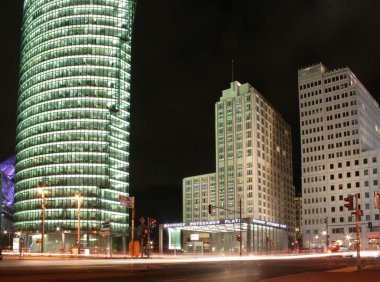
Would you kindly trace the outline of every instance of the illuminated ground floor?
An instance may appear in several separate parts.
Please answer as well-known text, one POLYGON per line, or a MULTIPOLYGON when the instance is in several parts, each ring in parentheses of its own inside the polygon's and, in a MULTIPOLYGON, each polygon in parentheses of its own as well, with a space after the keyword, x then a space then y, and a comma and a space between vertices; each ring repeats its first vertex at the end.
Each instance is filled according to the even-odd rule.
POLYGON ((286 225, 250 218, 245 218, 241 219, 228 219, 212 221, 200 222, 161 224, 159 230, 159 253, 172 252, 180 252, 198 254, 235 255, 241 253, 245 254, 268 253, 287 251, 289 246, 289 235, 286 225))
MULTIPOLYGON (((42 242, 44 245, 44 253, 78 254, 78 236, 76 232, 66 231, 58 231, 54 233, 45 233, 43 243, 41 233, 16 233, 13 239, 13 252, 35 253, 39 253, 43 250, 41 248, 42 242)), ((80 235, 80 252, 88 254, 110 254, 115 252, 122 253, 120 252, 126 253, 126 235, 116 233, 111 235, 109 232, 97 232, 95 233, 84 233, 80 235)))

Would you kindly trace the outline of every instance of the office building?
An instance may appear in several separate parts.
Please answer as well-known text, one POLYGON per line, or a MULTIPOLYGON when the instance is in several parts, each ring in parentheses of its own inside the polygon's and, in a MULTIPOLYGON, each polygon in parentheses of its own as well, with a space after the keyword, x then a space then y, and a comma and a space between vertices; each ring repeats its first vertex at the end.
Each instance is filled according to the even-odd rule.
POLYGON ((111 232, 115 244, 125 246, 125 235, 128 229, 128 211, 119 204, 119 195, 129 195, 129 140, 131 41, 134 1, 130 0, 81 0, 73 1, 25 0, 24 6, 17 120, 15 218, 15 229, 25 241, 25 247, 33 251, 41 250, 42 222, 45 230, 44 246, 46 251, 68 250, 75 247, 96 251, 102 248, 112 248, 101 242, 101 231, 108 236, 111 232), (103 222, 110 222, 112 230, 100 230, 103 222), (79 221, 81 238, 78 246, 76 239, 79 221), (76 216, 80 208, 80 220, 76 216))
POLYGON ((324 248, 328 245, 335 244, 345 245, 351 247, 355 244, 356 232, 355 216, 345 206, 348 195, 354 195, 358 193, 360 209, 364 212, 360 222, 362 246, 365 248, 377 243, 373 240, 378 232, 379 213, 374 204, 374 192, 379 190, 380 138, 380 112, 378 104, 350 69, 346 67, 330 71, 322 63, 298 70, 299 104, 300 114, 302 177, 302 230, 304 246, 316 249, 324 248), (373 228, 368 228, 368 222, 372 222, 373 228))
POLYGON ((12 156, 0 163, 0 204, 1 202, 0 211, 0 249, 11 249, 11 243, 13 222, 14 202, 13 204, 14 196, 14 184, 15 162, 15 158, 16 157, 12 156))
MULTIPOLYGON (((284 226, 294 238, 295 216, 294 202, 295 194, 292 176, 292 157, 291 128, 269 102, 255 89, 247 83, 243 85, 236 81, 231 83, 231 87, 223 91, 222 96, 215 106, 216 173, 183 178, 183 222, 198 221, 211 221, 225 219, 245 218, 248 223, 254 218, 258 222, 266 222, 284 226), (212 205, 211 215, 208 212, 208 205, 212 205)), ((253 231, 253 237, 244 241, 251 242, 253 250, 261 247, 255 246, 252 238, 269 238, 269 229, 262 228, 267 231, 260 230, 260 237, 253 231)))

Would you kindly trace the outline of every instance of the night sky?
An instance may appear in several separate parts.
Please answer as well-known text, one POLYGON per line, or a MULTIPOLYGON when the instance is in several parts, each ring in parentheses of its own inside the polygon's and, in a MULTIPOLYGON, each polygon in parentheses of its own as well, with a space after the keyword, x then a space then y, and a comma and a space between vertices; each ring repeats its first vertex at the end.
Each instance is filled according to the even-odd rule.
MULTIPOLYGON (((219 99, 223 90, 228 88, 232 78, 230 60, 234 59, 234 79, 242 83, 249 82, 274 105, 292 127, 293 143, 294 182, 296 190, 300 192, 300 158, 297 80, 297 69, 321 62, 330 70, 348 66, 376 99, 380 102, 380 48, 380 19, 378 15, 380 4, 379 0, 229 0, 138 0, 134 26, 132 60, 130 176, 131 194, 136 197, 136 217, 147 216, 155 217, 161 222, 182 221, 182 178, 215 171, 214 105, 219 99)), ((0 161, 14 153, 15 138, 19 51, 22 5, 22 0, 0 0, 0 118, 1 122, 0 161)))

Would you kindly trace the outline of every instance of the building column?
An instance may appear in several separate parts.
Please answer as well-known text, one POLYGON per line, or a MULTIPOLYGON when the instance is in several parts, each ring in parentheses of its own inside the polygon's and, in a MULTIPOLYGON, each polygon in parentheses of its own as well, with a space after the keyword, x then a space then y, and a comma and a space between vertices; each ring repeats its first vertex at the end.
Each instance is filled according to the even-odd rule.
POLYGON ((246 245, 247 253, 249 256, 252 252, 252 233, 251 228, 252 226, 250 221, 249 219, 247 225, 247 229, 246 238, 247 236, 246 245))

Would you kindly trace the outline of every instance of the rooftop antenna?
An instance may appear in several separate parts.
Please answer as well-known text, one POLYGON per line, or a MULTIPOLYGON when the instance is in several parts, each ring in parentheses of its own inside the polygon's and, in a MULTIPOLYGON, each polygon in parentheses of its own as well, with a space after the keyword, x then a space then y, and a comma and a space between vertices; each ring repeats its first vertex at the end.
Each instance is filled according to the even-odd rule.
POLYGON ((232 81, 233 83, 234 79, 234 61, 232 58, 231 67, 232 81))

